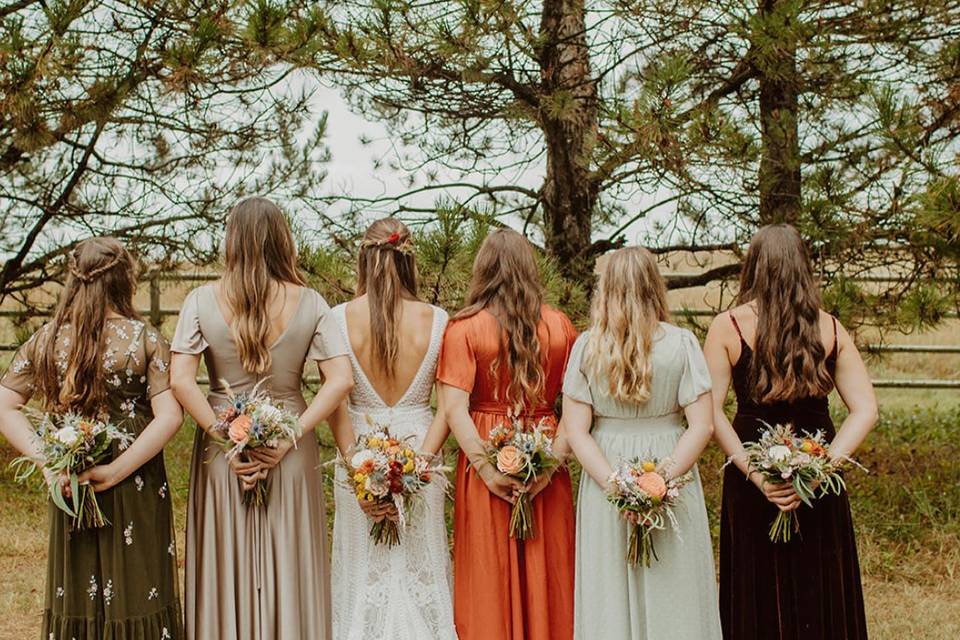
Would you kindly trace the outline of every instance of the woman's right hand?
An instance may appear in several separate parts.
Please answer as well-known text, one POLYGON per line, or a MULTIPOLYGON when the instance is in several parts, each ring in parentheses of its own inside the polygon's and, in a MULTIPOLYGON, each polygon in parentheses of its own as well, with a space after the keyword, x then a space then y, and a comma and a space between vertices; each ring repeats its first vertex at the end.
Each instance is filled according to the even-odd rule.
POLYGON ((267 471, 260 462, 254 461, 247 461, 241 460, 239 456, 235 456, 228 459, 229 466, 239 479, 242 487, 246 492, 253 489, 259 480, 267 479, 267 471))
POLYGON ((750 476, 752 481, 771 503, 778 507, 782 512, 789 512, 794 510, 799 507, 801 501, 794 488, 791 483, 775 483, 771 482, 765 478, 759 473, 754 473, 750 476))
POLYGON ((527 488, 518 480, 509 477, 501 473, 489 463, 484 463, 477 471, 491 493, 506 501, 512 505, 516 503, 516 495, 527 488))

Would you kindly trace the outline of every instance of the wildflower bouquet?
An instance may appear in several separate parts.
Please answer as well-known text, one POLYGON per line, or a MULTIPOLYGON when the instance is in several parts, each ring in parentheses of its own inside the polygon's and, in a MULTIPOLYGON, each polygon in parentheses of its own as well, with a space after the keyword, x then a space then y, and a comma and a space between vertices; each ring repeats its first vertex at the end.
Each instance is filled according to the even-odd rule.
MULTIPOLYGON (((526 429, 522 420, 514 417, 510 424, 500 424, 491 431, 488 438, 488 459, 501 473, 525 483, 535 480, 548 470, 559 465, 559 461, 553 454, 553 428, 543 419, 530 429, 526 429)), ((512 508, 509 536, 522 540, 533 538, 535 534, 531 498, 523 492, 512 508)))
MULTIPOLYGON (((840 471, 840 462, 847 461, 863 468, 851 459, 833 460, 827 454, 828 445, 821 430, 813 434, 805 433, 801 436, 796 435, 791 425, 771 425, 764 423, 767 428, 762 432, 758 441, 744 443, 749 471, 759 471, 768 482, 780 484, 790 483, 803 503, 812 507, 812 500, 829 494, 838 495, 846 486, 840 471)), ((769 529, 770 540, 774 542, 787 542, 791 540, 793 532, 799 532, 799 520, 795 510, 788 512, 780 511, 769 529)))
POLYGON ((651 567, 651 558, 658 560, 653 540, 653 531, 666 529, 668 520, 676 530, 680 530, 674 512, 681 488, 694 479, 690 473, 666 480, 660 471, 660 461, 656 458, 635 458, 619 465, 608 478, 607 499, 632 523, 626 559, 632 567, 640 563, 647 567, 651 567))
POLYGON ((358 437, 349 461, 343 460, 338 461, 347 471, 351 481, 349 485, 359 500, 395 505, 398 516, 396 521, 386 518, 373 524, 369 533, 377 544, 397 545, 400 541, 400 530, 406 526, 407 508, 431 481, 445 482, 447 469, 439 457, 415 452, 409 443, 409 439, 401 439, 393 436, 387 427, 375 423, 371 417, 367 415, 366 420, 373 430, 358 437))
MULTIPOLYGON (((133 436, 109 422, 84 418, 74 413, 58 415, 31 410, 26 410, 27 415, 32 418, 35 426, 34 434, 42 460, 40 464, 48 477, 53 479, 49 484, 49 492, 54 504, 72 518, 72 528, 77 529, 97 528, 109 525, 98 504, 93 487, 89 485, 79 485, 78 476, 83 472, 107 459, 111 455, 114 442, 123 450, 133 441, 133 436), (59 478, 64 475, 68 475, 71 491, 70 504, 65 498, 59 478)), ((37 467, 33 459, 24 456, 14 460, 18 481, 26 481, 37 467)))
MULTIPOLYGON (((243 456, 249 450, 261 447, 277 448, 287 440, 295 447, 302 434, 302 428, 296 415, 282 408, 265 392, 260 388, 261 381, 249 392, 235 393, 224 383, 230 404, 222 408, 218 414, 218 419, 211 429, 211 434, 220 444, 228 460, 236 456, 243 456)), ((262 506, 267 501, 267 480, 259 480, 254 488, 244 492, 244 501, 247 505, 262 506)))

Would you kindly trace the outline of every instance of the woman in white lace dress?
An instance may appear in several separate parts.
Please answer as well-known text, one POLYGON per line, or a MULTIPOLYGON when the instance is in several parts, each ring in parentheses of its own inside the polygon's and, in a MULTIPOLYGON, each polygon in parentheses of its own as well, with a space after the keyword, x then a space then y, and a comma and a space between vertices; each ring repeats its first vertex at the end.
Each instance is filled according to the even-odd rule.
MULTIPOLYGON (((366 417, 389 428, 393 435, 410 438, 415 448, 428 453, 439 452, 449 432, 440 409, 435 416, 429 407, 441 342, 448 318, 444 310, 416 300, 417 279, 412 240, 408 229, 396 219, 386 218, 371 224, 362 241, 358 264, 358 297, 332 311, 347 344, 356 382, 349 399, 330 421, 339 451, 347 455, 357 436, 370 428, 366 417)), ((336 505, 332 561, 333 629, 336 640, 368 640, 375 637, 396 640, 451 640, 456 638, 453 621, 451 569, 444 516, 444 490, 436 481, 424 490, 422 499, 408 516, 399 546, 375 545, 368 531, 375 520, 397 517, 393 508, 380 508, 359 502, 346 483, 346 472, 338 467, 334 492, 336 505)))

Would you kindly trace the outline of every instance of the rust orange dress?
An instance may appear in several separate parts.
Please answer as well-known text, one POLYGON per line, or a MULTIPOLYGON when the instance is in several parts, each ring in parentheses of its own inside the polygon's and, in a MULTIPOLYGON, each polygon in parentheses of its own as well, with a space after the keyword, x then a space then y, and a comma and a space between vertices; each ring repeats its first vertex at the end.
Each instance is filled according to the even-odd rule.
MULTIPOLYGON (((571 640, 573 631, 573 594, 575 566, 575 524, 570 477, 563 469, 533 501, 535 537, 522 542, 508 537, 511 504, 492 494, 461 453, 457 467, 454 518, 454 616, 459 640, 571 640)), ((507 404, 496 399, 505 398, 509 377, 505 366, 491 373, 491 366, 498 358, 501 332, 497 319, 485 310, 471 317, 451 321, 446 331, 438 368, 438 381, 470 392, 470 412, 480 437, 486 439, 491 429, 507 419, 507 404)), ((538 330, 546 382, 545 394, 530 418, 546 418, 555 424, 554 403, 561 389, 566 363, 577 334, 569 319, 562 312, 544 305, 538 330)))

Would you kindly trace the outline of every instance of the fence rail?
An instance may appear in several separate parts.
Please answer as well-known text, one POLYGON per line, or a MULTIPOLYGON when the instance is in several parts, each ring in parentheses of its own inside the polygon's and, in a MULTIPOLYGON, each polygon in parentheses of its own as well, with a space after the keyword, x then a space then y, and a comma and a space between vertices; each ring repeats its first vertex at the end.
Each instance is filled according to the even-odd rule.
MULTIPOLYGON (((218 279, 220 274, 206 273, 150 272, 140 279, 148 286, 150 307, 138 311, 158 326, 164 318, 179 315, 179 308, 165 308, 161 306, 162 283, 177 282, 187 283, 208 282, 218 279)), ((863 347, 865 351, 876 354, 914 353, 919 354, 960 354, 960 345, 908 344, 868 344, 863 347)), ((879 388, 920 389, 960 389, 960 379, 875 379, 872 384, 879 388)), ((49 317, 52 309, 26 309, 20 310, 0 309, 0 318, 49 317)), ((676 317, 697 318, 707 318, 716 315, 717 310, 681 308, 670 311, 676 317)), ((895 284, 903 281, 899 278, 887 276, 864 276, 850 279, 855 282, 895 284)), ((700 274, 692 273, 674 273, 665 275, 666 279, 677 278, 687 278, 700 274)), ((0 344, 0 353, 14 351, 20 346, 16 344, 0 344)), ((319 382, 318 376, 305 376, 304 381, 314 385, 319 382)), ((946 318, 957 319, 960 314, 953 312, 946 314, 946 318)), ((201 384, 209 384, 206 380, 201 379, 201 384)))

